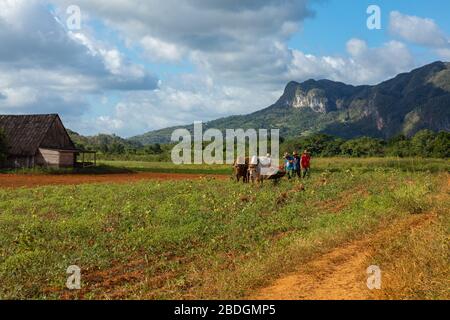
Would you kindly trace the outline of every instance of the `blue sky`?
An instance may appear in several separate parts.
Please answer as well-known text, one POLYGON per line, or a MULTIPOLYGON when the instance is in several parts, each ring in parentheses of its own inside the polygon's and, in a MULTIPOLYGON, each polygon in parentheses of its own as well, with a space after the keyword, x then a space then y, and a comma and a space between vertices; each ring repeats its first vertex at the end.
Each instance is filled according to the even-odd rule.
POLYGON ((398 74, 437 60, 450 60, 450 2, 441 0, 381 0, 377 1, 355 0, 230 0, 224 1, 202 0, 147 0, 0 0, 0 43, 5 44, 0 49, 0 113, 16 114, 27 113, 59 113, 68 127, 83 134, 114 133, 127 137, 168 126, 190 123, 199 120, 205 121, 229 115, 248 113, 268 106, 280 96, 287 82, 326 78, 353 84, 375 84, 398 74), (378 5, 381 10, 381 30, 369 30, 366 25, 368 5, 378 5), (76 4, 81 11, 80 29, 70 30, 67 25, 67 7, 76 4))
MULTIPOLYGON (((389 33, 389 14, 393 11, 398 11, 406 14, 434 19, 441 29, 450 34, 450 1, 440 0, 418 1, 404 0, 330 0, 313 3, 312 7, 316 13, 313 18, 305 20, 303 30, 294 35, 289 44, 294 48, 319 55, 336 54, 342 54, 345 50, 345 44, 348 39, 356 37, 366 40, 370 46, 379 46, 393 38, 389 33), (382 30, 370 30, 365 27, 367 18, 366 9, 371 5, 377 5, 381 8, 382 30)), ((411 45, 412 48, 422 55, 425 63, 433 59, 440 59, 436 55, 422 48, 411 45)))

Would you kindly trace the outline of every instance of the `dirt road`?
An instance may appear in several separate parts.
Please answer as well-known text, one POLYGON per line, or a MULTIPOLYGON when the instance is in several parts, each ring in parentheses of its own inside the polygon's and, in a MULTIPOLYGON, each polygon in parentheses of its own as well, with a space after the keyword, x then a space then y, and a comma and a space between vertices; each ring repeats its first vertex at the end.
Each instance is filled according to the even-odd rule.
POLYGON ((368 289, 366 283, 367 277, 366 270, 369 266, 369 259, 373 253, 374 246, 379 245, 391 240, 412 229, 424 226, 432 221, 435 216, 431 214, 422 215, 412 215, 365 238, 341 246, 317 258, 302 266, 296 271, 280 278, 271 285, 258 291, 248 299, 265 300, 362 300, 373 298, 373 292, 368 289))
POLYGON ((48 175, 30 174, 0 174, 0 188, 8 188, 33 187, 47 185, 73 185, 95 183, 124 183, 135 182, 145 180, 186 180, 199 179, 205 177, 213 179, 229 179, 229 176, 225 175, 209 175, 187 174, 155 173, 150 173, 142 172, 140 173, 110 174, 89 175, 81 174, 48 175))

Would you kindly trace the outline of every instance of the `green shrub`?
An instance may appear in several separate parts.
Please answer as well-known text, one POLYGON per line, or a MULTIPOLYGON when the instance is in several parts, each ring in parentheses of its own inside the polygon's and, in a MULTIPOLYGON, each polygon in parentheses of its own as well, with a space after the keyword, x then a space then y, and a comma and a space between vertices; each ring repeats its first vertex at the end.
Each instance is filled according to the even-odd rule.
POLYGON ((427 211, 430 207, 429 199, 427 196, 430 192, 429 186, 426 184, 408 184, 401 187, 394 192, 393 196, 395 204, 397 208, 411 214, 419 214, 427 211))

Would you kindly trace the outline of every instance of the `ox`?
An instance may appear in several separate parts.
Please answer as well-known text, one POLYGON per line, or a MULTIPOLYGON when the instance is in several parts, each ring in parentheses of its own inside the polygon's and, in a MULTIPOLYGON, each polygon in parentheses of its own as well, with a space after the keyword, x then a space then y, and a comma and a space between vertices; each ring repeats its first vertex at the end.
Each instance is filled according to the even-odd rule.
POLYGON ((248 180, 254 183, 256 182, 263 183, 264 180, 273 180, 276 184, 286 173, 285 171, 273 166, 270 156, 262 157, 253 156, 250 161, 248 168, 248 180))
POLYGON ((249 158, 247 158, 239 157, 235 162, 233 166, 233 175, 238 183, 242 177, 244 183, 248 183, 249 181, 248 168, 249 170, 249 158))

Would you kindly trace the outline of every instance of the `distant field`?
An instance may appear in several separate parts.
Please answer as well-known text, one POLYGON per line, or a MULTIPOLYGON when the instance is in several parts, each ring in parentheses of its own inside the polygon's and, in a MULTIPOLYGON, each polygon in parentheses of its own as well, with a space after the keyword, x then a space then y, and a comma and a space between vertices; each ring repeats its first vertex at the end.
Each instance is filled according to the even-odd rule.
MULTIPOLYGON (((278 185, 267 183, 260 187, 211 178, 179 181, 147 181, 124 184, 89 184, 74 186, 52 186, 23 189, 0 190, 0 299, 32 298, 36 299, 73 298, 94 299, 128 298, 134 299, 241 298, 250 296, 260 288, 271 284, 274 279, 344 244, 376 234, 379 229, 414 220, 412 225, 391 238, 381 238, 379 247, 368 246, 375 251, 366 264, 378 263, 386 272, 386 282, 381 293, 373 298, 449 298, 448 238, 450 206, 448 162, 443 160, 341 159, 316 159, 313 164, 315 174, 302 184, 285 180, 278 185), (66 270, 69 265, 78 265, 82 271, 82 290, 76 291, 65 290, 66 270), (433 222, 420 230, 415 217, 433 222)), ((126 167, 135 170, 174 170, 173 165, 161 163, 107 162, 108 166, 126 167)), ((211 169, 201 166, 200 170, 229 173, 229 165, 211 169)), ((178 169, 197 170, 191 166, 178 169)))
MULTIPOLYGON (((80 169, 45 169, 41 168, 29 169, 1 169, 0 173, 35 174, 107 174, 139 172, 164 173, 194 174, 231 175, 232 171, 231 165, 205 165, 207 164, 198 165, 190 164, 176 165, 170 162, 121 161, 113 160, 115 161, 100 160, 97 167, 80 169)), ((383 169, 392 169, 413 172, 450 172, 450 160, 446 159, 416 158, 352 158, 338 157, 336 158, 313 158, 312 163, 312 170, 318 173, 327 172, 341 172, 345 171, 366 172, 383 169)), ((284 164, 281 160, 279 164, 284 164)))
MULTIPOLYGON (((319 172, 325 171, 336 172, 351 170, 358 171, 371 171, 385 168, 402 170, 403 171, 428 171, 433 172, 446 171, 450 171, 450 160, 440 159, 402 158, 315 158, 312 162, 312 170, 319 172)), ((218 174, 231 174, 232 170, 230 165, 174 165, 173 163, 161 162, 118 161, 101 161, 100 163, 107 166, 121 168, 125 168, 137 171, 172 173, 218 174)))
POLYGON ((204 174, 231 174, 232 170, 231 165, 208 165, 204 164, 200 165, 176 165, 170 162, 151 162, 129 161, 103 161, 98 162, 103 165, 111 167, 124 168, 135 171, 147 172, 168 173, 181 173, 204 174))

